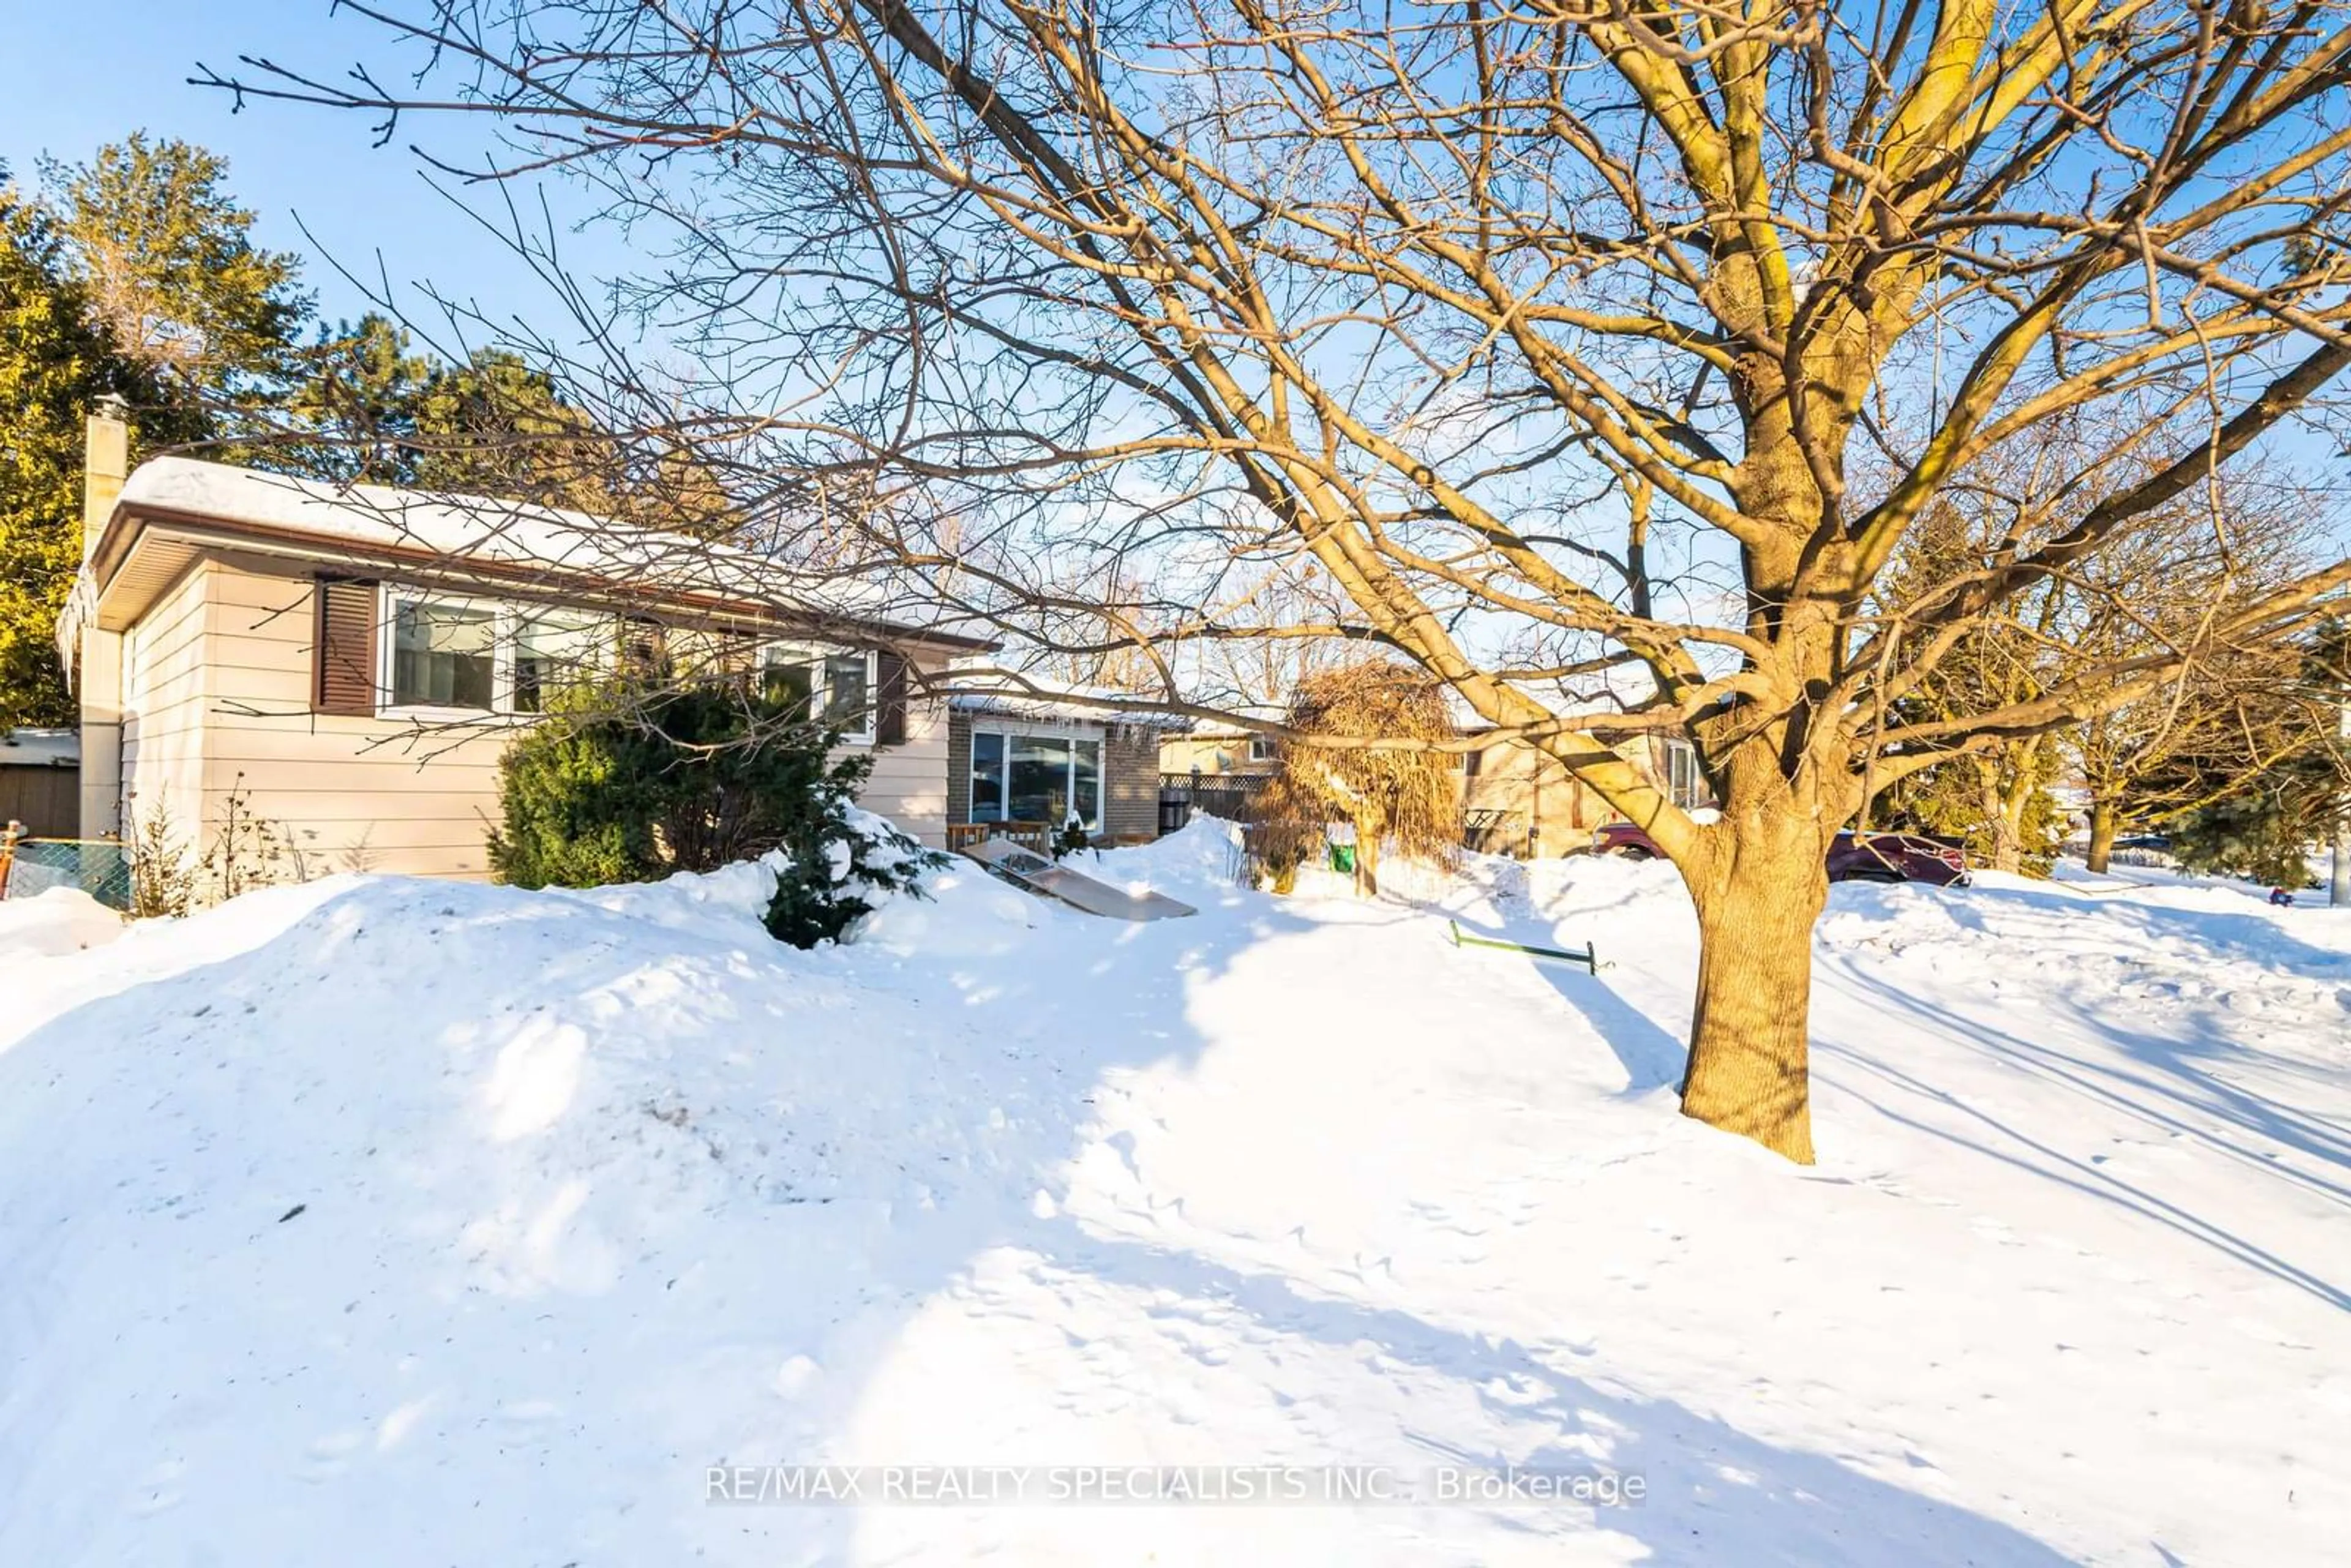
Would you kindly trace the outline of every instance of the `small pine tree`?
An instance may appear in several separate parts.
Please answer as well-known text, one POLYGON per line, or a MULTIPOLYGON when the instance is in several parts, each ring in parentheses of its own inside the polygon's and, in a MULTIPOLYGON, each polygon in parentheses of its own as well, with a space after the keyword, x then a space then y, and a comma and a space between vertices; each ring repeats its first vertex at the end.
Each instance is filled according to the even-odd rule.
POLYGON ((2209 803, 2168 824, 2170 852, 2182 870, 2203 874, 2242 875, 2273 886, 2298 889, 2315 883, 2305 855, 2312 824, 2286 793, 2265 789, 2209 803))
POLYGON ((831 809, 803 821, 782 847, 788 858, 765 917, 766 927, 776 938, 803 949, 841 938, 852 925, 875 907, 870 894, 895 892, 921 897, 920 874, 945 861, 876 819, 852 820, 846 798, 831 802, 831 809))

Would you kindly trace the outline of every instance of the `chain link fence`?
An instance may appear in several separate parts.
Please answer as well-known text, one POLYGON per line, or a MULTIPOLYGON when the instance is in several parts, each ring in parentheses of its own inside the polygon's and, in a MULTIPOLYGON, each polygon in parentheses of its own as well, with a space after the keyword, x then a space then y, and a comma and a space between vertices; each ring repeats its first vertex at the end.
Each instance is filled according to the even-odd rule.
POLYGON ((113 909, 127 909, 131 902, 132 883, 130 861, 125 846, 117 841, 20 838, 0 844, 0 899, 28 899, 55 887, 76 887, 113 909))

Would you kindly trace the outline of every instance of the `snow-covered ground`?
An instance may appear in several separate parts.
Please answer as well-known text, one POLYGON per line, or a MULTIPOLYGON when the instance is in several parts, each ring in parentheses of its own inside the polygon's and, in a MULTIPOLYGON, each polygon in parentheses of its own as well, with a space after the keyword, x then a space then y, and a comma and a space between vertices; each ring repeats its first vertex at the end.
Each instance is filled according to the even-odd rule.
POLYGON ((1374 905, 1236 892, 1226 843, 1207 823, 1099 867, 1199 904, 1199 917, 1137 927, 1086 918, 961 870, 883 911, 852 946, 799 954, 764 936, 757 869, 581 895, 353 876, 251 895, 205 915, 128 931, 67 894, 0 911, 0 1564, 1038 1563, 2313 1563, 2341 1561, 2351 1519, 2351 915, 2268 908, 2241 890, 1986 880, 1971 891, 1839 886, 1818 935, 1816 1168, 1802 1171, 1673 1113, 1695 934, 1669 869, 1601 862, 1472 865, 1467 881, 1374 905), (1148 1488, 1193 1472, 1122 1467, 1365 1467, 1266 1474, 1396 1494, 1356 1505, 1060 1502, 827 1505, 709 1500, 711 1467, 814 1464, 1102 1467, 1148 1488), (1441 1500, 1443 1477, 1518 1466, 1642 1493, 1613 1503, 1441 1500), (1600 947, 1601 976, 1447 944, 1446 915, 1474 929, 1600 947))

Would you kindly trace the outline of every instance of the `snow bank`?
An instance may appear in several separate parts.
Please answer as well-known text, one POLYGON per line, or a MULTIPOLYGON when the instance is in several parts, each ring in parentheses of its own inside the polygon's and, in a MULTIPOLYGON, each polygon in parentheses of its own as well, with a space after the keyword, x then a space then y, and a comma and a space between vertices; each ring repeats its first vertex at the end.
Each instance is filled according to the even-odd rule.
POLYGON ((8 1001, 0 1028, 0 1563, 303 1562, 415 1563, 1818 1563, 2326 1562, 2350 1530, 2351 921, 2327 913, 2000 882, 1968 892, 1839 886, 1819 933, 1816 1016, 1820 1167, 1802 1172, 1672 1113, 1696 934, 1670 868, 1600 860, 1466 870, 1405 900, 1271 899, 1233 886, 1229 832, 1204 823, 1093 866, 1198 904, 1198 917, 1137 926, 1092 919, 959 868, 880 908, 850 946, 798 953, 766 937, 759 868, 574 894, 360 876, 265 893, 84 949, 99 927, 68 898, 0 906, 8 1001), (1374 1466, 1411 1495, 1371 1506, 731 1506, 705 1500, 711 1465, 815 1464, 1374 1466), (1448 1502, 1428 1491, 1440 1465, 1641 1478, 1639 1504, 1448 1502), (1444 919, 1526 940, 1601 944, 1603 977, 1448 946, 1444 919))
POLYGON ((1247 867, 1240 825, 1201 814, 1177 831, 1144 845, 1083 854, 1071 863, 1088 873, 1134 893, 1157 891, 1195 903, 1201 897, 1221 902, 1243 884, 1247 867))
POLYGON ((16 957, 54 956, 101 946, 121 936, 125 927, 121 916, 78 888, 52 888, 33 898, 0 901, 0 965, 16 957))

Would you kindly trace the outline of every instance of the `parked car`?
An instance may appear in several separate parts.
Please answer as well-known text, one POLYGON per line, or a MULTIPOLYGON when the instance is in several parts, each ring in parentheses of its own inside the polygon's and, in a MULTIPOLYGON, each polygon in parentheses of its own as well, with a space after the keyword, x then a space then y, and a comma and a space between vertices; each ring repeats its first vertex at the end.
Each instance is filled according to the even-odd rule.
MULTIPOLYGON (((1958 845, 1920 834, 1903 832, 1856 833, 1840 831, 1826 856, 1829 881, 1916 882, 1936 886, 1966 885, 1970 880, 1964 854, 1958 845)), ((1635 859, 1659 858, 1661 850, 1642 829, 1630 821, 1614 821, 1593 830, 1592 851, 1635 859)))

